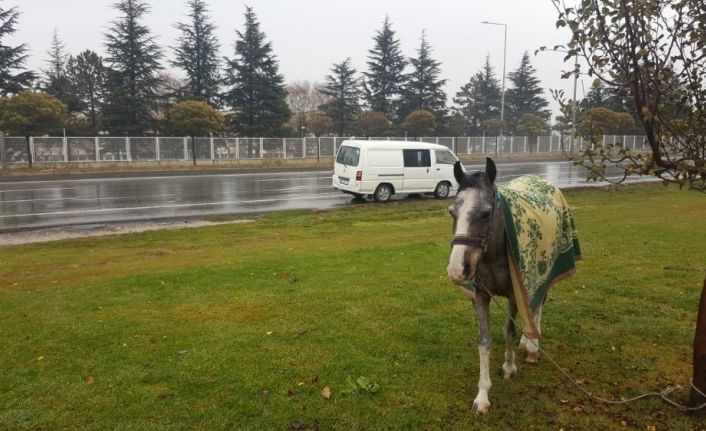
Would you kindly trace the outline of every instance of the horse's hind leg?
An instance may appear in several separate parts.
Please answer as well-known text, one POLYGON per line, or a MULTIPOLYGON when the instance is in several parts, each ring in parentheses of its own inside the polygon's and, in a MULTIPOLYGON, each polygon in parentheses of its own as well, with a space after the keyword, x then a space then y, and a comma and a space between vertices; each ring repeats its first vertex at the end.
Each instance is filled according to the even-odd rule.
POLYGON ((478 342, 480 363, 480 368, 478 386, 479 390, 473 404, 473 411, 477 413, 485 413, 489 410, 490 404, 488 396, 488 392, 491 386, 489 367, 490 345, 491 343, 489 331, 489 304, 490 298, 485 295, 477 295, 475 303, 475 307, 478 324, 478 342))
MULTIPOLYGON (((539 347, 539 339, 533 339, 526 337, 524 334, 520 342, 520 347, 526 349, 527 353, 525 358, 526 362, 533 363, 538 363, 540 354, 539 347)), ((541 335, 541 322, 542 310, 543 306, 541 304, 535 313, 534 322, 537 330, 541 335)))
POLYGON ((515 377, 517 370, 515 363, 515 359, 514 344, 516 336, 516 326, 513 320, 516 318, 518 310, 516 303, 513 297, 510 297, 508 303, 508 312, 509 316, 505 324, 504 331, 504 338, 506 347, 505 356, 505 361, 502 367, 504 379, 509 379, 515 377))

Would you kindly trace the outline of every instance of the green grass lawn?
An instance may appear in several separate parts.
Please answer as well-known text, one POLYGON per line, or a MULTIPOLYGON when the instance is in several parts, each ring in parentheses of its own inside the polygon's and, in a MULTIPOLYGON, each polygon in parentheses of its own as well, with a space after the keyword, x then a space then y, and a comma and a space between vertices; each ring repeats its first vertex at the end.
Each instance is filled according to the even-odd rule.
MULTIPOLYGON (((0 249, 0 430, 89 430, 376 429, 600 430, 609 429, 703 430, 706 416, 689 416, 655 399, 619 406, 602 405, 587 398, 561 376, 545 358, 539 365, 520 364, 516 380, 501 381, 503 310, 492 305, 493 366, 490 413, 476 418, 471 412, 478 372, 475 316, 468 302, 446 278, 451 222, 444 202, 424 198, 381 205, 371 203, 322 212, 308 211, 271 214, 248 223, 179 231, 151 232, 0 249), (379 387, 377 391, 349 393, 348 375, 354 380, 364 376, 379 387), (328 386, 330 399, 321 395, 328 386)), ((626 397, 676 384, 688 386, 691 375, 691 348, 696 309, 706 266, 706 196, 651 184, 614 190, 579 190, 566 192, 575 212, 584 258, 576 276, 554 287, 545 306, 543 347, 590 390, 604 397, 626 397)), ((685 402, 688 390, 675 393, 676 400, 685 402)))

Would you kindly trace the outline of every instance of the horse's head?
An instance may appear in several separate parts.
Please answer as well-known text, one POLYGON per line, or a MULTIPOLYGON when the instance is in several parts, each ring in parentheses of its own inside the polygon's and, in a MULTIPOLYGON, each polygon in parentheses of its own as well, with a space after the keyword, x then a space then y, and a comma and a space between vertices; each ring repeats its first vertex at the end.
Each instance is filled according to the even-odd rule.
POLYGON ((455 201, 449 206, 449 212, 454 217, 452 249, 447 270, 449 278, 458 285, 465 286, 475 278, 478 264, 487 247, 487 243, 496 209, 496 188, 494 183, 496 176, 496 168, 494 163, 489 157, 486 161, 485 172, 478 172, 468 175, 464 172, 460 162, 455 163, 454 173, 459 186, 455 201))

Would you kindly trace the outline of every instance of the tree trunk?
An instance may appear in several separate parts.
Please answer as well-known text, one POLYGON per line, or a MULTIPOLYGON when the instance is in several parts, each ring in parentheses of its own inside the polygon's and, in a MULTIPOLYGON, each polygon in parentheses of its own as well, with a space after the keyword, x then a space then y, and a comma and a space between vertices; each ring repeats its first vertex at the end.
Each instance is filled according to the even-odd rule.
POLYGON ((30 137, 28 136, 26 136, 26 144, 28 158, 29 166, 31 169, 33 165, 33 160, 31 148, 30 143, 30 137))
MULTIPOLYGON (((693 374, 692 381, 694 386, 699 389, 702 393, 706 394, 706 277, 702 290, 696 324, 693 351, 693 374)), ((698 406, 706 402, 706 398, 692 388, 688 403, 692 407, 698 406)))
POLYGON ((192 149, 192 151, 193 165, 196 166, 196 156, 195 141, 195 137, 193 134, 191 137, 192 149))

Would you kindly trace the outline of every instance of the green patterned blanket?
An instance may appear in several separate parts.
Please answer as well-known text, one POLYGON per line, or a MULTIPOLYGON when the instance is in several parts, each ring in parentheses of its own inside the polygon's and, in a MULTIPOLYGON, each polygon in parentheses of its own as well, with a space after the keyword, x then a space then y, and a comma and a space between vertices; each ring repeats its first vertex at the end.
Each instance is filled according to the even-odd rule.
POLYGON ((510 182, 498 187, 499 197, 504 214, 508 241, 508 257, 514 292, 518 307, 518 311, 523 321, 525 336, 536 339, 540 335, 535 324, 534 313, 543 302, 551 285, 575 273, 575 261, 580 259, 581 254, 574 223, 569 206, 560 190, 549 182, 536 176, 527 175, 515 179, 510 182))

